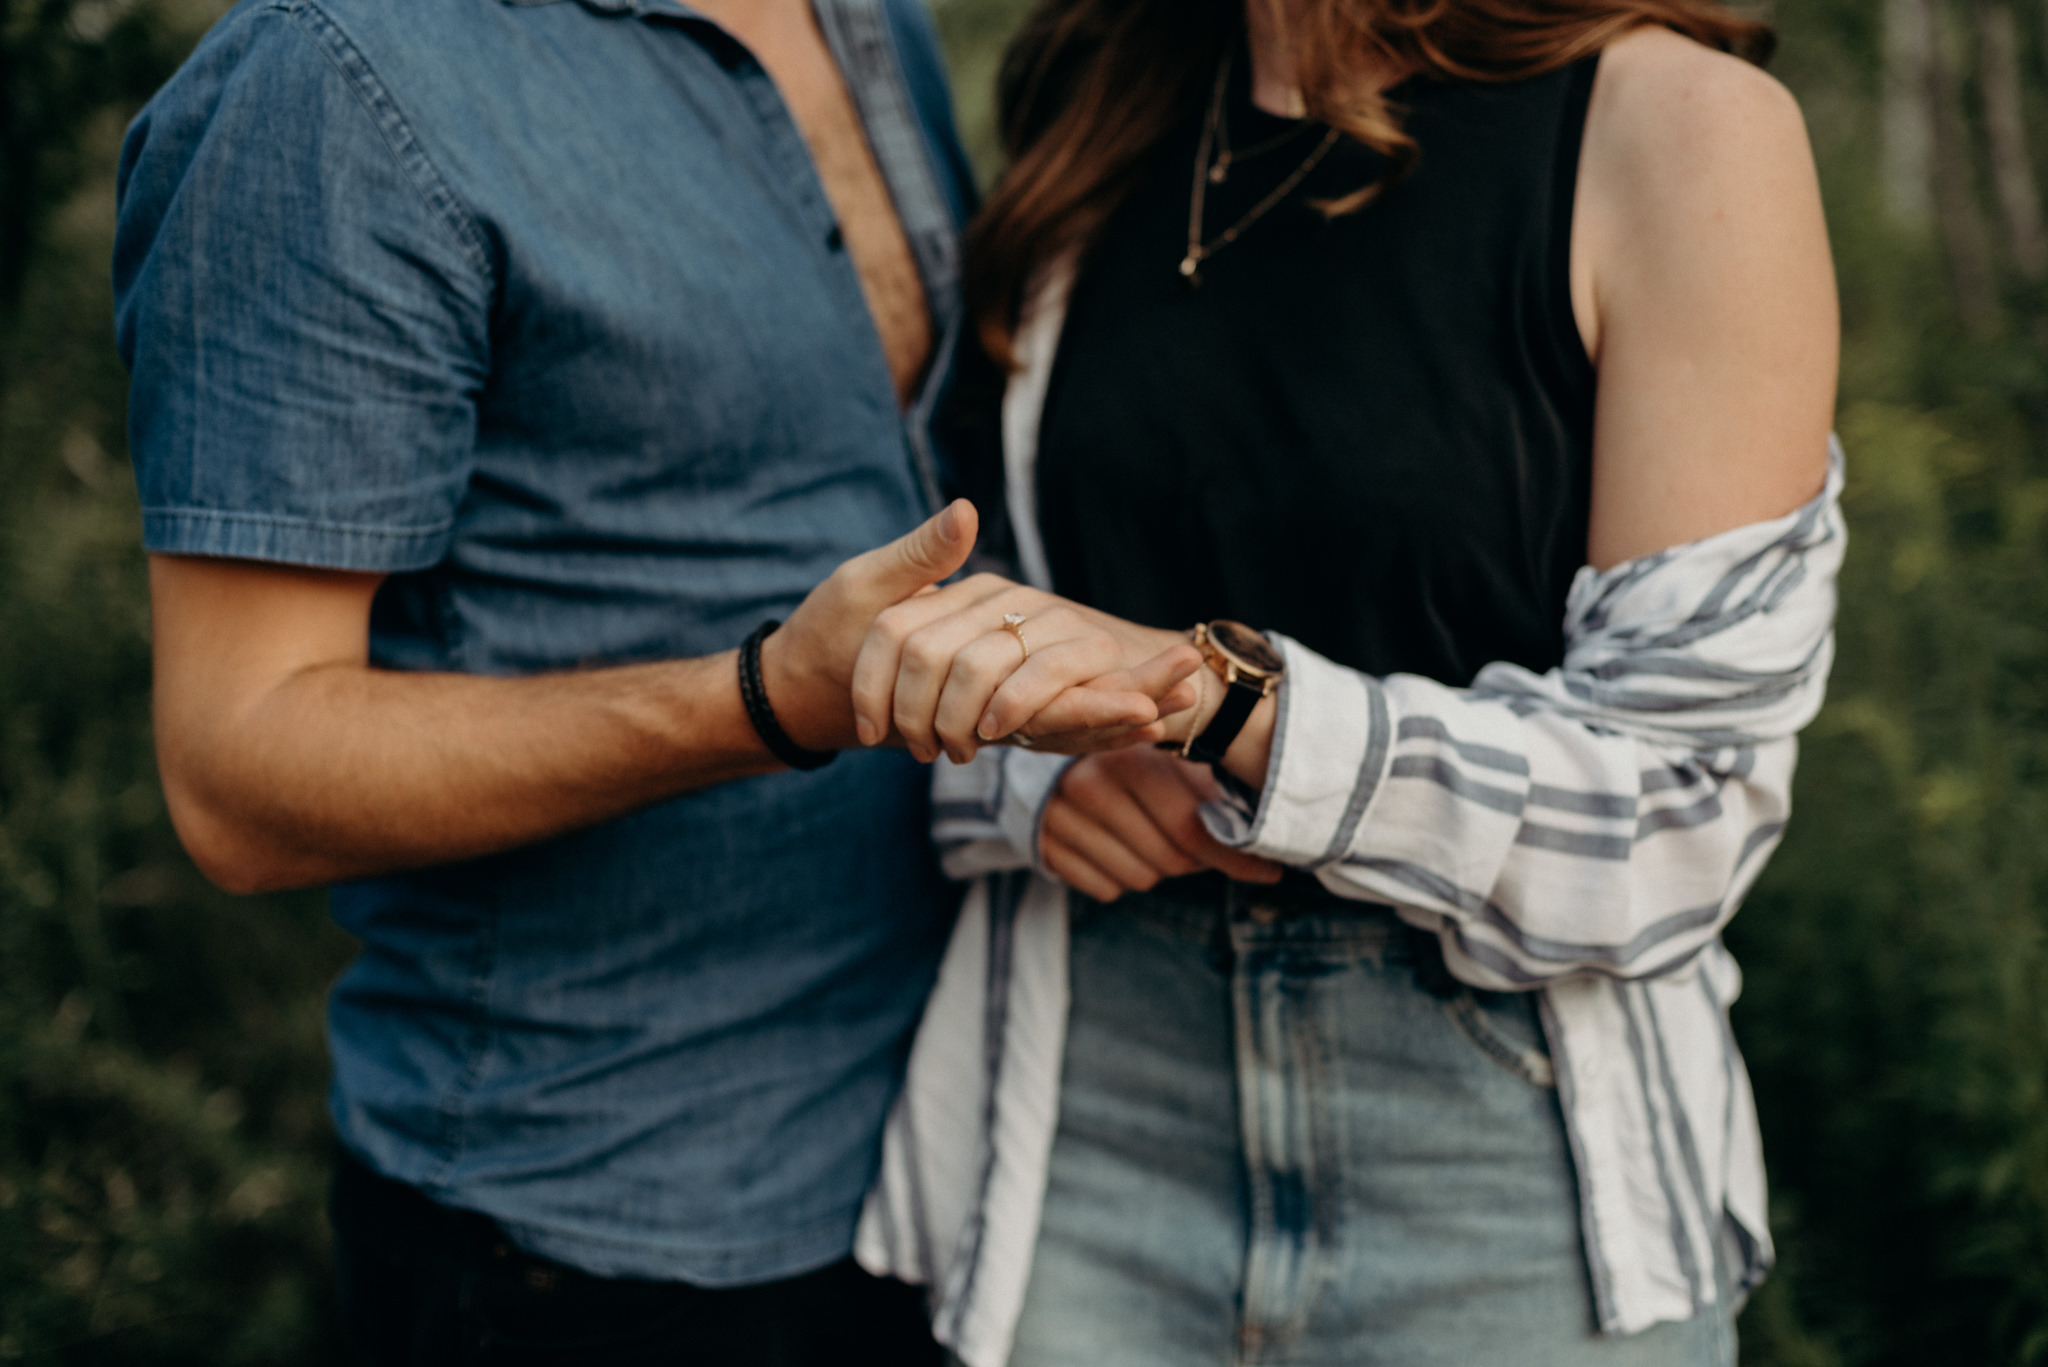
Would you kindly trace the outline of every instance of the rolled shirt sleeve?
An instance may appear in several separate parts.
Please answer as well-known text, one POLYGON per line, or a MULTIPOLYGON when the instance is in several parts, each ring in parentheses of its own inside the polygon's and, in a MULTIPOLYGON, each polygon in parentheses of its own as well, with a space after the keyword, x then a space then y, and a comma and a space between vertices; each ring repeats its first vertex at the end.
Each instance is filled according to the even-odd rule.
POLYGON ((1495 989, 1527 988, 1581 973, 1648 978, 1682 969, 1721 931, 1780 839, 1788 817, 1797 732, 1819 708, 1831 659, 1835 582, 1847 536, 1838 511, 1842 459, 1834 451, 1824 493, 1797 512, 1599 573, 1583 572, 1570 597, 1565 664, 1543 676, 1497 663, 1462 690, 1411 675, 1372 677, 1334 664, 1290 639, 1276 638, 1288 662, 1266 783, 1255 805, 1211 804, 1204 818, 1225 843, 1315 873, 1337 894, 1391 903, 1409 919, 1440 932, 1451 969, 1468 982, 1495 989))
POLYGON ((491 274, 485 236, 452 197, 395 103, 333 22, 316 11, 261 6, 242 10, 133 124, 122 152, 115 273, 117 339, 132 376, 130 435, 149 550, 388 573, 426 568, 443 558, 473 464, 477 397, 488 373, 491 274))

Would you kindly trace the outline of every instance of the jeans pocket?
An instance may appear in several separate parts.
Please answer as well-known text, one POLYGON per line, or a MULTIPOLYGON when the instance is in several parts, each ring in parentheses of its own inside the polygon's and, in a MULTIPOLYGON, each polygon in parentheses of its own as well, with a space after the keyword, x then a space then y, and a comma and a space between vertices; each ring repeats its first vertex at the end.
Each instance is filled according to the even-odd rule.
MULTIPOLYGON (((1471 987, 1464 987, 1442 1000, 1443 1010, 1457 1028, 1487 1059, 1533 1086, 1550 1090, 1557 1085, 1553 1063, 1538 1037, 1530 1039, 1518 1038, 1504 1017, 1506 1013, 1497 1006, 1489 1006, 1471 987)), ((1524 1006, 1514 1014, 1520 1017, 1534 1016, 1524 1006)), ((1517 1000, 1489 993, 1488 999, 1517 1000)))

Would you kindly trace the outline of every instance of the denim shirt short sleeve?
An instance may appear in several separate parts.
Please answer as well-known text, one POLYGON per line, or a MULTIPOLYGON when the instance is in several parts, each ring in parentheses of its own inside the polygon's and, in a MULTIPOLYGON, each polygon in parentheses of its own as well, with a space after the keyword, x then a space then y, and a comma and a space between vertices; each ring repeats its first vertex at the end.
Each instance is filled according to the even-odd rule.
POLYGON ((178 101, 153 104, 131 138, 119 172, 123 210, 115 258, 118 340, 134 379, 130 427, 149 550, 256 559, 349 570, 395 572, 432 566, 445 552, 473 460, 477 392, 489 368, 490 273, 482 241, 370 71, 314 10, 257 9, 235 16, 185 73, 178 101))

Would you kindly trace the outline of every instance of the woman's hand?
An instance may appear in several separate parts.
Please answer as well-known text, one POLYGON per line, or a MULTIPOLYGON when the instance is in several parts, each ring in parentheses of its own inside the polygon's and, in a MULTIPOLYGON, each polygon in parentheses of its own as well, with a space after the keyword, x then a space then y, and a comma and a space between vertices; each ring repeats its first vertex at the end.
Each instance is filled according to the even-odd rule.
POLYGON ((1148 746, 1092 755, 1070 766, 1044 813, 1040 833, 1040 858, 1045 867, 1071 887, 1101 902, 1113 901, 1127 892, 1149 890, 1163 879, 1214 869, 1240 881, 1270 883, 1282 877, 1282 866, 1223 846, 1208 832, 1199 815, 1201 805, 1219 795, 1209 770, 1148 746))
POLYGON ((863 644, 851 678, 856 731, 864 743, 876 744, 896 732, 921 760, 945 753, 958 764, 971 759, 981 745, 1003 740, 1029 727, 1025 739, 1037 748, 1072 754, 1157 740, 1166 734, 1161 720, 1193 707, 1200 697, 1190 678, 1201 665, 1199 654, 1181 633, 1142 627, 993 575, 981 575, 899 603, 878 615, 863 644), (1004 624, 1012 614, 1023 619, 1015 631, 1004 624))

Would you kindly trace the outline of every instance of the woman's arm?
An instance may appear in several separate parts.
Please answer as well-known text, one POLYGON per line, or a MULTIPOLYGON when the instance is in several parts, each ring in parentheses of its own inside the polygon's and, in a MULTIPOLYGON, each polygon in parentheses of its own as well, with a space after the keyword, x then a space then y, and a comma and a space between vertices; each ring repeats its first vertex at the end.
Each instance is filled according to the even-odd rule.
POLYGON ((1403 674, 1374 679, 1283 640, 1288 669, 1266 782, 1256 810, 1206 809, 1226 844, 1316 872, 1339 895, 1391 903, 1412 921, 1440 930, 1451 969, 1463 980, 1494 989, 1530 986, 1585 972, 1632 979, 1677 971, 1720 932, 1779 840, 1788 816, 1796 733, 1819 709, 1831 657, 1835 583, 1846 539, 1838 512, 1839 476, 1794 513, 1583 576, 1570 594, 1565 664, 1543 675, 1495 663, 1466 690, 1403 674))
POLYGON ((1762 72, 1659 29, 1618 41, 1605 56, 1589 116, 1573 237, 1573 296, 1582 334, 1599 371, 1589 563, 1605 572, 1574 586, 1564 667, 1542 678, 1495 665, 1464 691, 1407 676, 1370 680, 1292 647, 1282 709, 1268 704, 1227 759, 1236 776, 1265 787, 1257 813, 1223 820, 1230 843, 1286 862, 1315 865, 1332 889, 1396 904, 1409 918, 1439 928, 1453 972, 1485 987, 1525 986, 1586 972, 1633 978, 1674 971, 1717 935, 1782 835, 1798 730, 1818 708, 1831 653, 1834 580, 1844 544, 1833 480, 1822 488, 1839 347, 1833 276, 1814 172, 1797 106, 1762 72))
MULTIPOLYGON (((1764 71, 1662 28, 1650 26, 1618 40, 1604 53, 1588 116, 1574 215, 1571 271, 1574 316, 1599 375, 1588 562, 1598 569, 1782 514, 1811 498, 1823 482, 1839 360, 1839 318, 1833 267, 1814 165, 1801 114, 1791 95, 1764 71)), ((1225 760, 1233 776, 1256 787, 1265 779, 1277 708, 1270 698, 1255 711, 1225 760)))
POLYGON ((1840 335, 1835 283, 1817 180, 1800 110, 1781 85, 1753 66, 1657 27, 1615 42, 1604 57, 1588 117, 1573 235, 1574 307, 1599 374, 1589 563, 1599 568, 1788 512, 1820 489, 1834 406, 1840 335))

